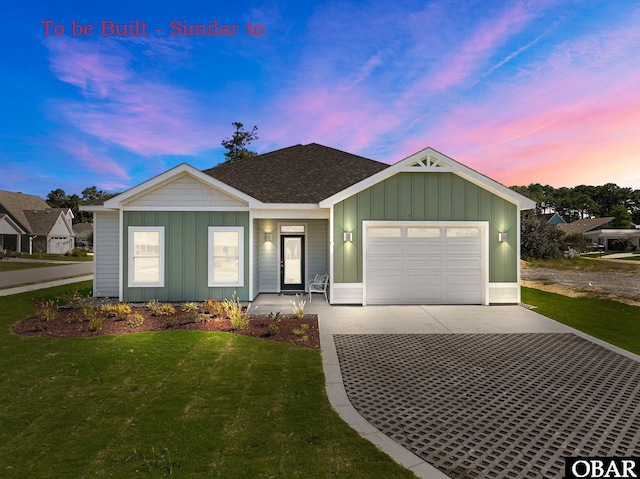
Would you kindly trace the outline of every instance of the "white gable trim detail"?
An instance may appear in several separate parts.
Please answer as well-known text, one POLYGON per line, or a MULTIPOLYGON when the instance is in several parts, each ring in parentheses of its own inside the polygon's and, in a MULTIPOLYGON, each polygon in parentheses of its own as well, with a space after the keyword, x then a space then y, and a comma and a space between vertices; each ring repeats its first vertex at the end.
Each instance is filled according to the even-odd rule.
POLYGON ((0 234, 26 234, 26 232, 21 228, 7 215, 2 215, 0 218, 0 234), (6 229, 2 227, 3 223, 11 229, 6 229))
POLYGON ((429 147, 416 153, 340 192, 320 202, 320 208, 327 208, 400 172, 420 172, 431 173, 446 172, 453 173, 502 198, 516 205, 521 209, 535 209, 536 203, 522 195, 444 155, 429 147))
POLYGON ((223 192, 239 201, 246 203, 248 207, 259 207, 262 203, 258 200, 184 163, 157 176, 130 189, 123 193, 105 201, 102 209, 119 209, 128 203, 185 175, 188 175, 214 188, 223 192))

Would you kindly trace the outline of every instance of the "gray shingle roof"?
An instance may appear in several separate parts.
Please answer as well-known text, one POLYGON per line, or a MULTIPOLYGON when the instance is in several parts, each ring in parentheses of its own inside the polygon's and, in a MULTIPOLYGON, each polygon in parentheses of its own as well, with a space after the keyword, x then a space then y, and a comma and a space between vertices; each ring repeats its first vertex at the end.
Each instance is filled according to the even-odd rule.
POLYGON ((43 199, 38 196, 0 190, 0 203, 13 219, 25 230, 30 233, 33 233, 28 220, 24 213, 25 210, 39 210, 50 209, 48 205, 43 199))
POLYGON ((558 227, 568 234, 580 234, 597 228, 605 225, 614 219, 614 217, 606 217, 602 218, 593 218, 577 220, 571 223, 559 224, 558 227))
POLYGON ((376 173, 385 169, 389 165, 318 144, 312 143, 307 145, 296 145, 231 163, 218 165, 203 172, 265 203, 317 203, 376 173))
POLYGON ((48 208, 45 210, 25 210, 24 213, 31 227, 31 234, 47 236, 50 233, 60 215, 68 210, 64 208, 48 208))

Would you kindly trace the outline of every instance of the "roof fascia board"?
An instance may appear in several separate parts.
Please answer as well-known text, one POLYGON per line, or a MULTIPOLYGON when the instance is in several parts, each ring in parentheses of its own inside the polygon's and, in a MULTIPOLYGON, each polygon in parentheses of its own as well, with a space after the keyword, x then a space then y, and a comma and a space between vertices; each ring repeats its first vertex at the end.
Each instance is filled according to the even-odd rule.
POLYGON ((180 177, 186 174, 191 176, 214 188, 220 190, 241 201, 247 202, 249 207, 255 207, 263 204, 258 200, 200 171, 185 163, 183 163, 174 168, 163 173, 132 188, 104 202, 103 209, 120 209, 127 201, 131 201, 180 177))
POLYGON ((320 202, 320 207, 327 208, 400 172, 426 172, 443 173, 448 172, 456 174, 510 202, 518 205, 520 209, 533 209, 537 205, 534 201, 475 171, 437 151, 429 147, 414 154, 367 178, 320 202), (422 163, 418 166, 413 166, 426 157, 431 160, 429 165, 422 163))

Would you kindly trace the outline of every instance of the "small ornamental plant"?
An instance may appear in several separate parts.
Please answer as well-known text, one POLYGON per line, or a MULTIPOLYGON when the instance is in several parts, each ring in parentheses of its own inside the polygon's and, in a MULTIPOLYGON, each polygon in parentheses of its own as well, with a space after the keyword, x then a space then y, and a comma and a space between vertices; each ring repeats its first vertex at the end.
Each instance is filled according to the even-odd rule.
POLYGON ((156 300, 152 300, 147 304, 147 308, 151 311, 152 316, 170 316, 175 314, 175 309, 171 304, 165 303, 160 303, 156 300))
POLYGON ((292 300, 293 308, 293 312, 297 319, 302 319, 304 316, 304 310, 306 303, 306 301, 304 300, 296 294, 296 298, 293 302, 292 300))
POLYGON ((118 303, 114 305, 106 305, 102 306, 102 310, 108 317, 112 317, 117 319, 121 321, 127 319, 128 315, 132 312, 131 308, 128 304, 124 303, 118 303))
POLYGON ((214 317, 220 317, 224 315, 224 307, 223 302, 213 299, 207 299, 203 304, 202 309, 205 313, 210 315, 214 317))
POLYGON ((144 321, 144 316, 138 313, 134 313, 134 314, 129 315, 127 319, 127 326, 131 328, 135 328, 143 325, 144 321))
POLYGON ((93 319, 89 321, 89 329, 92 331, 98 331, 102 330, 103 326, 103 322, 102 319, 96 318, 93 319))
MULTIPOLYGON (((246 328, 249 322, 249 318, 239 299, 237 297, 235 291, 231 300, 226 300, 222 303, 226 314, 229 319, 234 330, 242 330, 246 328)), ((249 310, 250 304, 246 309, 249 310)))
POLYGON ((34 305, 38 310, 38 315, 43 319, 48 322, 54 320, 58 317, 58 305, 56 301, 52 300, 36 299, 32 301, 34 305))

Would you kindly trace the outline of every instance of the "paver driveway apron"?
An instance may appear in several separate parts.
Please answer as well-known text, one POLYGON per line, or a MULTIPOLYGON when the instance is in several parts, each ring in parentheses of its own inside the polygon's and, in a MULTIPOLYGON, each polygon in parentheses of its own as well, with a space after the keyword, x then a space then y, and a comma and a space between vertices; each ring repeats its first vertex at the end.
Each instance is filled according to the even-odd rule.
POLYGON ((426 307, 333 307, 319 313, 328 394, 337 411, 360 432, 421 477, 488 478, 561 478, 564 474, 564 456, 640 456, 640 358, 520 307, 430 306, 426 307))

